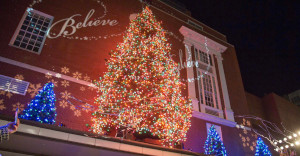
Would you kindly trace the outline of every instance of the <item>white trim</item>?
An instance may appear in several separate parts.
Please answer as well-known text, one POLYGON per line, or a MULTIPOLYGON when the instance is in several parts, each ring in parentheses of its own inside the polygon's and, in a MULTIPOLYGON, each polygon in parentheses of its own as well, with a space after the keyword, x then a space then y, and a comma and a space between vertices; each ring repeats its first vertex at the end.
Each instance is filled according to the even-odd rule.
POLYGON ((221 55, 222 54, 218 54, 216 55, 219 72, 220 80, 221 81, 221 85, 223 96, 224 103, 225 107, 225 111, 226 119, 228 120, 235 121, 234 119, 234 115, 232 110, 231 107, 229 96, 227 85, 226 81, 225 74, 222 61, 223 59, 221 55))
POLYGON ((75 78, 65 75, 55 72, 38 67, 27 64, 13 60, 6 58, 0 56, 0 62, 2 62, 13 65, 23 68, 27 69, 44 74, 46 74, 54 76, 57 74, 58 74, 62 75, 59 78, 73 82, 83 85, 89 86, 91 87, 95 87, 96 89, 96 86, 90 82, 85 81, 81 80, 79 80, 75 78))
MULTIPOLYGON (((191 97, 192 101, 193 110, 198 111, 199 111, 198 99, 197 99, 195 87, 195 81, 188 81, 188 94, 190 99, 191 97)), ((191 62, 192 60, 192 54, 193 56, 192 52, 191 45, 190 46, 187 42, 185 45, 186 62, 191 62)), ((187 79, 192 78, 194 78, 194 73, 193 68, 187 68, 187 79)))
MULTIPOLYGON (((218 81, 217 77, 216 68, 216 64, 214 59, 215 55, 212 54, 211 57, 212 65, 211 69, 212 67, 213 76, 216 89, 218 104, 218 109, 222 110, 222 106, 220 97, 220 93, 218 81)), ((222 113, 223 115, 223 112, 222 113)))
POLYGON ((223 141, 222 132, 221 126, 216 125, 212 123, 207 122, 206 124, 207 134, 208 134, 211 127, 212 126, 214 126, 216 131, 221 139, 221 141, 223 141))
POLYGON ((193 110, 192 116, 196 118, 202 119, 203 120, 208 121, 222 125, 230 127, 236 127, 237 123, 233 121, 231 121, 224 119, 211 115, 205 113, 194 111, 193 110))
MULTIPOLYGON (((47 33, 48 33, 50 27, 51 27, 54 17, 36 10, 27 7, 27 8, 24 13, 23 16, 20 21, 8 45, 16 48, 20 49, 36 54, 40 55, 41 52, 43 48, 45 41, 47 37, 47 33), (47 30, 44 36, 43 37, 43 41, 42 41, 40 46, 38 52, 33 51, 33 50, 34 49, 30 50, 26 48, 23 48, 19 46, 14 45, 14 41, 15 42, 18 35, 21 30, 21 28, 25 20, 25 19, 29 13, 29 11, 27 11, 31 9, 33 10, 30 10, 34 13, 39 15, 40 16, 44 16, 42 17, 48 18, 50 19, 49 26, 48 24, 47 30)), ((22 30, 25 32, 24 36, 25 38, 25 34, 29 31, 26 30, 22 30)), ((37 38, 38 38, 39 35, 36 34, 37 38)), ((34 41, 37 42, 37 39, 34 41)), ((32 34, 34 33, 29 33, 32 34)), ((29 24, 28 25, 29 27, 29 24)), ((30 41, 30 38, 29 39, 30 41)))
POLYGON ((211 115, 213 114, 209 114, 206 110, 217 112, 218 112, 218 117, 220 118, 224 118, 224 116, 222 108, 220 109, 215 108, 210 106, 208 106, 205 104, 200 104, 200 108, 201 112, 211 115))
MULTIPOLYGON (((180 32, 184 37, 185 42, 189 42, 190 44, 195 45, 195 46, 200 48, 200 50, 202 46, 203 47, 205 48, 205 44, 204 46, 206 36, 203 35, 188 28, 184 26, 182 26, 179 30, 180 32)), ((209 38, 207 38, 207 45, 210 51, 211 51, 215 53, 222 53, 228 48, 216 42, 209 38)), ((201 51, 206 51, 205 49, 201 51)))

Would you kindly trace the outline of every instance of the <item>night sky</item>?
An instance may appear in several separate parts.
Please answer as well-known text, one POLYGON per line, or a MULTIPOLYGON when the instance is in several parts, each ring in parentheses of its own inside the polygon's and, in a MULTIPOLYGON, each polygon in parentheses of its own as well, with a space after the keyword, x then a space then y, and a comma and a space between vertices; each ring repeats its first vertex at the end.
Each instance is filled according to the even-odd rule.
POLYGON ((300 36, 299 32, 300 26, 300 5, 295 3, 298 1, 283 1, 279 2, 271 0, 253 0, 249 1, 219 0, 177 0, 186 5, 187 9, 191 11, 193 17, 203 23, 227 36, 227 41, 235 46, 245 90, 258 96, 262 96, 269 93, 273 92, 280 95, 283 95, 294 91, 300 89, 300 36))

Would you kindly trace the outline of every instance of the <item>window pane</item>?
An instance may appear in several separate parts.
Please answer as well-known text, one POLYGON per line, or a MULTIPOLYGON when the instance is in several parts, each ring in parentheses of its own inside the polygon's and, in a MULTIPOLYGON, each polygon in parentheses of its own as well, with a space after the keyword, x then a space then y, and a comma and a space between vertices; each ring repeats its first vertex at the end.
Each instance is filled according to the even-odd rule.
POLYGON ((32 50, 33 46, 32 45, 28 45, 27 48, 28 50, 32 50))
POLYGON ((38 24, 41 25, 43 24, 43 21, 42 20, 38 20, 38 24))
POLYGON ((24 25, 28 25, 29 23, 28 19, 27 21, 26 19, 23 24, 24 25))
POLYGON ((32 17, 28 16, 27 15, 26 20, 31 20, 31 18, 32 17))
POLYGON ((40 30, 41 26, 40 25, 36 25, 35 29, 36 28, 38 30, 40 30))
POLYGON ((41 43, 40 42, 36 42, 35 46, 40 47, 41 43))
POLYGON ((19 41, 15 41, 14 44, 15 46, 19 46, 20 44, 20 42, 19 41))
POLYGON ((210 78, 210 76, 206 74, 202 73, 203 75, 203 79, 204 91, 205 101, 206 99, 205 104, 209 106, 214 107, 213 96, 212 88, 212 84, 210 78))
POLYGON ((23 36, 18 35, 16 39, 17 41, 21 41, 23 37, 23 36))
POLYGON ((41 42, 43 41, 43 37, 41 37, 39 36, 37 40, 41 42))
POLYGON ((24 30, 28 29, 27 28, 27 27, 28 26, 22 25, 21 29, 24 30))
POLYGON ((29 42, 30 45, 34 45, 35 42, 36 41, 31 39, 29 42))
POLYGON ((39 48, 38 47, 34 47, 33 51, 36 52, 38 52, 39 48))
POLYGON ((34 31, 33 30, 33 28, 32 27, 28 27, 27 31, 30 32, 34 31))
POLYGON ((43 25, 43 26, 48 27, 49 25, 50 24, 45 22, 43 25))
POLYGON ((36 35, 32 35, 31 39, 36 40, 37 36, 36 35))
POLYGON ((45 34, 45 33, 46 32, 40 31, 39 35, 42 36, 46 35, 45 34))
POLYGON ((42 27, 42 31, 46 31, 47 29, 47 27, 42 27))
POLYGON ((26 33, 25 37, 30 38, 31 34, 30 33, 26 33))
POLYGON ((26 47, 26 43, 21 43, 21 46, 19 47, 25 48, 26 47))
POLYGON ((20 31, 19 34, 20 35, 22 36, 26 33, 24 31, 20 31))
POLYGON ((35 19, 34 17, 32 20, 33 23, 36 23, 37 21, 36 17, 35 19))
POLYGON ((38 30, 34 29, 33 32, 34 34, 38 34, 40 32, 38 30))
POLYGON ((24 37, 22 41, 22 42, 27 43, 28 43, 29 39, 25 37, 24 37))

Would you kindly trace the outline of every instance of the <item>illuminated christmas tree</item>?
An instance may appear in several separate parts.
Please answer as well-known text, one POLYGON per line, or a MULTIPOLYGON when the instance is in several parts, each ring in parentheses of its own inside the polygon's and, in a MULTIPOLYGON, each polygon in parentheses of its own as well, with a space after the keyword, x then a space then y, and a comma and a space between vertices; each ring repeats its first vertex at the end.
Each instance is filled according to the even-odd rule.
POLYGON ((185 141, 186 133, 190 126, 190 121, 192 110, 191 102, 181 95, 181 91, 186 88, 180 80, 180 76, 177 70, 177 64, 171 59, 170 54, 171 47, 165 36, 165 32, 161 26, 161 23, 156 21, 155 17, 147 6, 142 12, 136 16, 136 19, 132 20, 123 38, 123 42, 118 44, 116 50, 111 53, 111 57, 107 62, 108 70, 96 85, 99 87, 99 94, 96 99, 96 102, 99 106, 98 110, 93 113, 91 129, 98 134, 110 133, 113 129, 117 129, 121 127, 133 128, 138 133, 148 133, 161 139, 164 145, 169 146, 174 146, 181 142, 185 141))
POLYGON ((204 145, 205 150, 205 154, 210 155, 223 156, 227 156, 226 150, 224 145, 214 126, 215 125, 212 125, 209 130, 207 138, 205 142, 205 147, 204 145))
POLYGON ((47 83, 38 93, 33 100, 29 103, 27 108, 23 111, 22 115, 20 115, 20 118, 37 121, 42 123, 53 124, 57 121, 55 121, 57 114, 56 115, 55 98, 55 94, 53 90, 54 84, 52 83, 47 83))
POLYGON ((265 144, 264 144, 263 140, 259 137, 258 136, 256 147, 256 151, 255 156, 272 156, 271 152, 268 150, 268 146, 265 144))

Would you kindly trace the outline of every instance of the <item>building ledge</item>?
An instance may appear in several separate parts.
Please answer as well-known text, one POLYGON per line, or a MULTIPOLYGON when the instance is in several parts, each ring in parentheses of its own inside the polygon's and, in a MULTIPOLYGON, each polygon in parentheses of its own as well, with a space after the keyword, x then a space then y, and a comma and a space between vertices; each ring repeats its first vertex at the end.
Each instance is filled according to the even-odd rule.
MULTIPOLYGON (((99 150, 104 149, 108 151, 113 151, 129 153, 140 155, 147 155, 170 156, 168 155, 177 156, 184 156, 195 155, 202 156, 203 154, 196 153, 184 150, 177 149, 173 149, 161 146, 140 142, 122 139, 112 137, 102 136, 95 136, 95 134, 79 131, 69 129, 52 125, 43 124, 31 121, 21 119, 21 123, 19 127, 17 132, 11 137, 22 137, 27 136, 40 139, 42 144, 46 140, 51 140, 56 143, 62 142, 65 144, 74 144, 78 147, 82 147, 86 146, 94 148, 99 148, 99 150)), ((0 126, 7 124, 9 121, 9 119, 4 119, 0 115, 0 126)), ((21 149, 12 149, 10 148, 17 148, 21 146, 16 146, 8 148, 16 152, 21 149)), ((0 147, 1 149, 6 147, 0 147)), ((29 152, 34 152, 33 150, 29 152)))
POLYGON ((230 127, 236 127, 237 123, 232 121, 221 118, 219 118, 219 117, 204 113, 196 111, 193 111, 192 115, 193 117, 208 121, 216 123, 222 125, 230 127))

